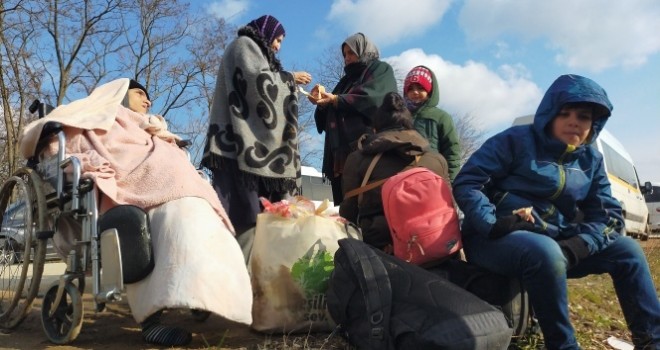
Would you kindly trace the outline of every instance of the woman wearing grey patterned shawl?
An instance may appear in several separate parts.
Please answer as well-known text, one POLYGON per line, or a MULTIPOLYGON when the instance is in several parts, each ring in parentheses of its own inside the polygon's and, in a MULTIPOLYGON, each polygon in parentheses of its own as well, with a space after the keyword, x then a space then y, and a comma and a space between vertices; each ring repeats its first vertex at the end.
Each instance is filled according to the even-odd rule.
POLYGON ((202 165, 210 169, 213 174, 213 185, 236 230, 237 235, 256 225, 256 215, 261 211, 259 200, 260 195, 271 200, 279 200, 298 191, 300 178, 300 159, 298 147, 298 101, 295 84, 308 84, 312 76, 305 72, 285 72, 276 55, 285 36, 285 30, 279 21, 272 16, 266 15, 252 21, 238 30, 238 36, 227 48, 223 56, 217 79, 202 165))

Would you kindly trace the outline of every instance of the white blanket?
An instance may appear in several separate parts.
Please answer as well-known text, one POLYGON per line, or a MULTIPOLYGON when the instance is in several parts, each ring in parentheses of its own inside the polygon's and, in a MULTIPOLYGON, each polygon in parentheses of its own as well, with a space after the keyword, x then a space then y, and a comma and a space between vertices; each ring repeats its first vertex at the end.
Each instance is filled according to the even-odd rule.
POLYGON ((155 263, 155 267, 151 274, 141 281, 126 285, 128 301, 133 315, 137 322, 141 322, 149 315, 163 308, 191 308, 207 310, 234 321, 246 324, 251 324, 252 294, 250 280, 242 252, 236 240, 206 200, 193 197, 186 197, 162 205, 148 211, 151 226, 155 263))

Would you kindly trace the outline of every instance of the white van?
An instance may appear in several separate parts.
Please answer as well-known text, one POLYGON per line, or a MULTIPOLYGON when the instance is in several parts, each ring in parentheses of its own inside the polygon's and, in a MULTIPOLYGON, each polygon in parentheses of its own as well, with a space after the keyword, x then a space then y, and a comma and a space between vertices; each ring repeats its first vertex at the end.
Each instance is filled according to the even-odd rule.
MULTIPOLYGON (((648 224, 648 220, 649 212, 643 194, 651 192, 652 186, 650 182, 646 182, 643 187, 640 182, 632 158, 620 142, 611 134, 606 130, 602 130, 593 145, 603 156, 605 166, 611 186, 612 195, 619 201, 622 207, 625 223, 625 227, 627 235, 645 240, 648 239, 650 232, 648 224)), ((533 115, 519 117, 514 120, 513 125, 518 125, 531 124, 533 120, 533 115)))
POLYGON ((645 198, 649 213, 649 217, 648 221, 651 234, 656 234, 660 233, 660 182, 653 182, 652 185, 653 190, 652 193, 646 193, 645 198))
POLYGON ((307 198, 317 203, 317 205, 325 199, 329 199, 331 206, 333 206, 333 200, 332 189, 329 180, 324 180, 322 173, 313 167, 306 166, 302 166, 301 169, 302 174, 301 178, 302 182, 302 195, 307 198))

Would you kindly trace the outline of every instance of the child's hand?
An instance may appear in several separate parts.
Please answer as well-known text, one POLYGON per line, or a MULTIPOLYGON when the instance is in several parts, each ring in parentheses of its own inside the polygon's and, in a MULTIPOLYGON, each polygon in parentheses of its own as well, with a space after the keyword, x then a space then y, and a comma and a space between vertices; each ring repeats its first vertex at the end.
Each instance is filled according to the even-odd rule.
POLYGON ((517 215, 521 217, 523 220, 532 223, 536 222, 532 214, 533 207, 523 207, 525 208, 520 208, 513 211, 512 213, 517 215))
POLYGON ((491 230, 487 236, 492 239, 497 239, 507 235, 515 231, 520 231, 537 232, 537 229, 534 224, 528 221, 523 220, 522 216, 515 214, 506 216, 498 217, 495 223, 491 228, 491 230))

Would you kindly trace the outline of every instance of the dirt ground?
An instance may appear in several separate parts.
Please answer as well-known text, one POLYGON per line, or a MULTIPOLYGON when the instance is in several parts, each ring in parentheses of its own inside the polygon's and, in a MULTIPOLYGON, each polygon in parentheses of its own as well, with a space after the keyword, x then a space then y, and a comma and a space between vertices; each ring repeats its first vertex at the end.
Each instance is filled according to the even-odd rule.
MULTIPOLYGON (((66 346, 56 346, 49 342, 41 326, 41 299, 37 298, 31 312, 22 324, 10 333, 0 333, 0 349, 39 349, 62 350, 97 349, 113 350, 126 349, 160 349, 142 342, 140 328, 131 316, 127 304, 110 304, 102 313, 95 313, 91 295, 85 293, 83 324, 80 334, 75 341, 66 346)), ((193 332, 193 341, 185 348, 190 349, 297 349, 323 348, 328 349, 340 349, 347 348, 338 335, 327 341, 328 334, 296 335, 267 335, 253 331, 247 326, 225 320, 212 314, 205 322, 196 322, 188 312, 172 310, 164 313, 163 323, 180 326, 193 332)))
MULTIPOLYGON (((127 305, 123 304, 109 305, 107 309, 100 313, 95 313, 93 304, 90 295, 85 295, 83 325, 80 334, 76 340, 68 346, 56 346, 49 342, 41 326, 40 307, 40 299, 36 300, 33 309, 24 322, 12 332, 7 334, 0 334, 0 349, 56 349, 61 350, 68 349, 144 349, 150 347, 142 341, 139 327, 131 316, 127 305)), ((183 312, 172 311, 166 314, 164 318, 165 323, 179 325, 194 332, 193 342, 188 347, 199 349, 220 344, 224 333, 228 329, 231 334, 227 335, 224 346, 232 348, 249 347, 249 344, 257 344, 264 339, 263 335, 259 335, 250 331, 248 327, 226 322, 222 318, 211 317, 202 323, 195 322, 190 316, 183 312)))
MULTIPOLYGON (((116 350, 123 349, 159 349, 142 342, 140 329, 131 316, 127 304, 109 304, 105 311, 96 314, 90 295, 85 293, 83 324, 80 334, 74 342, 67 346, 56 346, 48 341, 41 325, 41 297, 37 298, 31 312, 22 324, 10 333, 0 333, 0 349, 36 349, 63 350, 96 349, 116 350)), ((169 311, 163 318, 164 323, 177 325, 194 332, 193 340, 188 349, 314 349, 349 349, 346 344, 338 335, 328 338, 330 334, 276 335, 270 336, 253 331, 247 326, 227 321, 214 315, 202 323, 195 321, 188 312, 178 311, 169 311)), ((660 254, 647 254, 660 249, 660 238, 640 243, 646 251, 652 271, 655 277, 660 263, 657 259, 660 254)), ((660 284, 657 279, 655 284, 660 284)))

